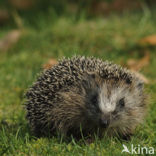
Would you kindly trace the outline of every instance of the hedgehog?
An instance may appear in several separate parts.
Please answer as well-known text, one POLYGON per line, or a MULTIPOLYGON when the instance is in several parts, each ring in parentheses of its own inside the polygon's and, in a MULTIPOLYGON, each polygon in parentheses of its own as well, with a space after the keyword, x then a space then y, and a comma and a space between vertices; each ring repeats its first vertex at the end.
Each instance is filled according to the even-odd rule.
POLYGON ((104 61, 101 59, 93 57, 78 56, 74 56, 70 58, 64 58, 51 68, 43 71, 38 77, 35 83, 30 87, 26 93, 26 104, 25 104, 27 113, 26 118, 28 119, 31 129, 36 136, 40 136, 48 134, 53 135, 58 133, 67 136, 71 135, 76 136, 99 134, 101 136, 107 135, 110 136, 120 136, 122 137, 131 136, 134 132, 137 126, 143 121, 146 110, 146 106, 144 88, 144 83, 133 73, 127 69, 108 61, 104 61))

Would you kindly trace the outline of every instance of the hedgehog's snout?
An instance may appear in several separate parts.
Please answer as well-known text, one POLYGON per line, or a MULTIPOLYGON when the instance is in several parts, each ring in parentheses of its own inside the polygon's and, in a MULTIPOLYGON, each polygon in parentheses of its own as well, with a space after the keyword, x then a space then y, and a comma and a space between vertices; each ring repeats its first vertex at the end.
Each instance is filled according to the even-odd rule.
POLYGON ((105 128, 107 128, 109 126, 110 122, 110 114, 104 114, 106 115, 102 115, 100 119, 100 127, 105 128))

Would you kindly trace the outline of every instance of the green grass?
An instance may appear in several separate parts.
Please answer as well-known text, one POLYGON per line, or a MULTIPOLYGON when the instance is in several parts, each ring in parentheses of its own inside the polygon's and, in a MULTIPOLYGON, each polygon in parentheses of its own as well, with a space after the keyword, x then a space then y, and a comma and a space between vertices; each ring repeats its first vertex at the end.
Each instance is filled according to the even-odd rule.
MULTIPOLYGON (((81 15, 78 20, 75 20, 74 16, 69 17, 65 16, 56 17, 53 11, 49 11, 46 15, 40 14, 34 18, 22 18, 23 24, 23 34, 18 43, 11 48, 8 52, 0 52, 0 155, 22 155, 32 155, 36 156, 41 155, 90 155, 88 156, 97 155, 111 155, 116 156, 120 155, 123 148, 122 143, 130 147, 132 143, 135 146, 139 145, 156 148, 156 71, 156 48, 147 48, 150 52, 151 58, 149 65, 140 71, 150 80, 150 84, 146 85, 146 89, 150 97, 149 102, 148 113, 146 118, 144 124, 139 126, 129 142, 119 140, 116 138, 111 138, 105 137, 101 139, 96 139, 92 144, 87 144, 82 140, 76 142, 73 138, 71 142, 65 141, 61 141, 58 137, 48 138, 35 138, 31 133, 29 129, 28 124, 25 118, 25 111, 23 107, 24 100, 23 96, 26 90, 36 78, 37 73, 41 71, 42 65, 47 62, 51 58, 60 58, 64 56, 70 57, 75 54, 98 57, 109 60, 119 64, 125 64, 128 58, 140 58, 145 48, 138 46, 138 40, 145 36, 156 33, 156 14, 146 11, 142 12, 126 13, 122 15, 112 15, 106 18, 94 18, 88 19, 81 15)), ((15 25, 11 25, 0 29, 0 37, 4 36, 11 28, 15 28, 15 25)))

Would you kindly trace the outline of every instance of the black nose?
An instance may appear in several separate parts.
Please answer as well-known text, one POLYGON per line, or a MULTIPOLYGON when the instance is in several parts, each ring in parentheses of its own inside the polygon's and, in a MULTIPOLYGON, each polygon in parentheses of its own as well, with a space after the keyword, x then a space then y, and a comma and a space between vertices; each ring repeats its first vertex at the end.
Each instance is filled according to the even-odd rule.
POLYGON ((100 126, 103 128, 107 128, 109 125, 109 120, 105 119, 100 119, 100 126))

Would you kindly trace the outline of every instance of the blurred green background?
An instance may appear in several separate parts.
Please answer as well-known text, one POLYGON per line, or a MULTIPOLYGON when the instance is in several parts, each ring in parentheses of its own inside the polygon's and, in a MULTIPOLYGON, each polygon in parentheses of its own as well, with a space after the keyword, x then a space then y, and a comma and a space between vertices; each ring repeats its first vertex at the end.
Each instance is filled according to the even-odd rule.
POLYGON ((131 144, 156 148, 156 8, 156 0, 112 0, 60 0, 56 1, 52 0, 1 0, 0 3, 0 155, 36 155, 101 155, 119 156, 123 148, 122 144, 126 144, 129 149, 131 144), (145 121, 142 125, 138 126, 134 135, 129 142, 115 138, 111 138, 105 137, 101 139, 97 138, 93 143, 87 144, 83 139, 77 142, 73 139, 70 141, 63 141, 55 136, 52 138, 35 138, 32 134, 25 118, 24 101, 24 94, 27 88, 35 81, 37 74, 45 68, 48 68, 57 63, 57 59, 64 57, 70 57, 76 54, 80 55, 100 57, 104 60, 109 60, 135 71, 145 83, 145 87, 146 91, 149 96, 148 105, 148 112, 145 121))

